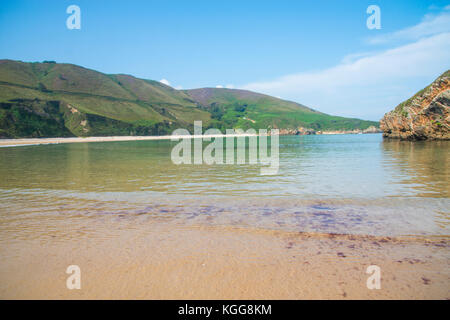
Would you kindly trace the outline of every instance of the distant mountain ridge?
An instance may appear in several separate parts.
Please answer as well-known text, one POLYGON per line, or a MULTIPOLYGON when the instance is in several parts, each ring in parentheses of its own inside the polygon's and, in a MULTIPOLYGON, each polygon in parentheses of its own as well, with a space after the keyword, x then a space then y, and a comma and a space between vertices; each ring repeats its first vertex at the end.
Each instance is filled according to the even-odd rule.
POLYGON ((373 125, 377 126, 376 122, 332 116, 314 110, 296 103, 249 91, 232 89, 207 88, 188 90, 178 90, 157 81, 136 78, 130 75, 118 74, 109 75, 75 65, 50 62, 32 63, 10 60, 0 60, 0 137, 4 138, 129 135, 155 135, 170 134, 174 129, 182 127, 192 130, 194 120, 202 120, 204 128, 214 127, 222 130, 234 128, 268 128, 291 129, 302 127, 318 130, 342 130, 365 129, 373 125))

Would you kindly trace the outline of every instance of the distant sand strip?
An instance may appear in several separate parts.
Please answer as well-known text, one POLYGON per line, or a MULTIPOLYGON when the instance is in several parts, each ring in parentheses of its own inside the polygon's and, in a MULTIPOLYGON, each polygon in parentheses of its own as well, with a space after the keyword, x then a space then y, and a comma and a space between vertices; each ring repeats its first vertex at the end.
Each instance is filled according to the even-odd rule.
POLYGON ((81 137, 59 138, 35 138, 13 139, 0 139, 0 147, 28 146, 33 145, 53 144, 68 143, 93 142, 102 142, 125 141, 161 140, 179 139, 190 138, 202 138, 206 136, 211 138, 224 137, 237 137, 258 136, 253 134, 231 134, 227 135, 223 134, 218 135, 182 135, 174 136, 170 135, 162 136, 117 136, 95 137, 81 137))

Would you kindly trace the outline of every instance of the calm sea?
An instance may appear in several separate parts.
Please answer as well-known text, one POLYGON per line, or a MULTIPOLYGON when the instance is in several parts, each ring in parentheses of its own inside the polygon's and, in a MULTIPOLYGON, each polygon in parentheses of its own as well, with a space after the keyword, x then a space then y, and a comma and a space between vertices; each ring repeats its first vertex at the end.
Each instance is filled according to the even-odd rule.
POLYGON ((80 143, 0 148, 0 227, 2 234, 9 233, 18 238, 29 237, 34 225, 70 218, 72 229, 77 228, 76 221, 84 223, 109 217, 117 218, 117 224, 123 219, 140 218, 135 221, 140 224, 161 221, 183 225, 228 226, 299 232, 338 233, 389 236, 450 236, 450 142, 417 142, 383 141, 381 134, 354 135, 280 136, 280 165, 278 175, 260 176, 260 165, 174 165, 170 157, 175 141, 149 141, 80 143))

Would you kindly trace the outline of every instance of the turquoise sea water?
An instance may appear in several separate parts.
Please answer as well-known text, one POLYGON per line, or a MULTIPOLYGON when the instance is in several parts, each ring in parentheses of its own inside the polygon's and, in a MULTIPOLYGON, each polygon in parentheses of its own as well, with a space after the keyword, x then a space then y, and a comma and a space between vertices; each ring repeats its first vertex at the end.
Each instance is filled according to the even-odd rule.
POLYGON ((353 135, 280 136, 279 173, 272 176, 260 176, 260 165, 174 165, 170 157, 175 141, 147 141, 80 143, 0 148, 0 228, 5 232, 25 233, 29 225, 42 223, 42 220, 77 216, 81 219, 94 219, 102 217, 146 217, 139 222, 164 220, 179 224, 225 226, 293 231, 398 236, 402 235, 448 236, 450 221, 450 160, 450 142, 419 142, 383 141, 381 134, 353 135))

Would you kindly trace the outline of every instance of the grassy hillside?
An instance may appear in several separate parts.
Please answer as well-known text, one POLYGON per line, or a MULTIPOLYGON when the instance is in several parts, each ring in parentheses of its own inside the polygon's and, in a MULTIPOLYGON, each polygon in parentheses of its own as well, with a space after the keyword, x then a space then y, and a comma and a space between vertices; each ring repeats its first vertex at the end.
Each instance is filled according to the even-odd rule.
POLYGON ((0 137, 28 137, 67 136, 67 129, 72 136, 115 135, 155 135, 168 134, 178 127, 193 128, 193 120, 201 120, 208 125, 212 117, 209 113, 198 108, 197 104, 185 94, 159 82, 139 79, 126 75, 108 75, 71 64, 43 63, 29 63, 7 60, 0 60, 0 103, 2 102, 0 113, 0 137), (58 131, 43 131, 36 124, 40 118, 42 123, 47 122, 47 115, 38 110, 35 105, 44 105, 48 102, 57 103, 62 107, 51 111, 59 113, 51 115, 62 120, 65 128, 58 131), (21 114, 30 113, 29 117, 35 119, 33 123, 28 122, 27 130, 23 130, 23 117, 11 110, 21 109, 21 114), (66 110, 73 110, 66 115, 66 110))
POLYGON ((297 103, 280 99, 266 95, 244 90, 217 88, 203 88, 184 91, 205 110, 211 113, 212 119, 211 126, 224 129, 234 127, 245 128, 269 128, 292 129, 300 127, 309 128, 317 130, 340 130, 365 129, 371 126, 378 126, 377 122, 333 116, 322 113, 297 103))
POLYGON ((52 62, 30 63, 8 60, 0 60, 0 136, 2 138, 113 135, 154 135, 169 134, 177 127, 192 129, 194 120, 202 120, 205 128, 214 127, 223 130, 227 128, 291 128, 304 127, 323 130, 366 128, 377 123, 368 121, 329 116, 295 103, 248 91, 225 89, 199 89, 183 91, 176 90, 157 81, 139 79, 129 75, 109 75, 71 64, 60 64, 52 62))

